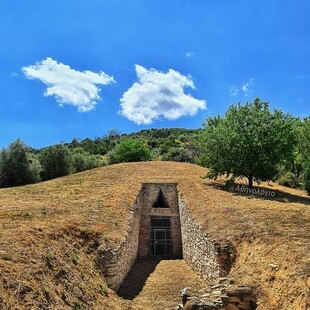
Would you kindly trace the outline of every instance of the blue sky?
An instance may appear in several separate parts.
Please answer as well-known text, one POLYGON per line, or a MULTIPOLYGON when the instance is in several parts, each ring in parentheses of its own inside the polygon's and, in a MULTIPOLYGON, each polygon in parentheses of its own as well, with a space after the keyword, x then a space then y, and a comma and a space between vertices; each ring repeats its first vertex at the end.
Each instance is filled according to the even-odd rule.
POLYGON ((310 21, 310 3, 306 0, 285 1, 217 0, 67 0, 63 1, 29 0, 1 0, 0 5, 0 125, 0 147, 5 147, 19 137, 27 144, 36 148, 60 142, 70 141, 74 138, 101 137, 110 129, 117 129, 123 133, 149 128, 181 127, 188 128, 199 128, 206 117, 224 113, 230 104, 249 101, 257 97, 270 102, 272 108, 279 108, 296 116, 310 116, 310 21))

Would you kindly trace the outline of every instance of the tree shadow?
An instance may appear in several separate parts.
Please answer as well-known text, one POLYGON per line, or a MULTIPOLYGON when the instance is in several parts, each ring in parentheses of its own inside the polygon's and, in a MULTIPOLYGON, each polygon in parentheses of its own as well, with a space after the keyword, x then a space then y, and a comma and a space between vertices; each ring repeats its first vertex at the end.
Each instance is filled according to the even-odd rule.
POLYGON ((150 275, 155 269, 161 260, 162 259, 150 257, 146 257, 144 258, 137 258, 131 269, 118 290, 117 294, 124 299, 129 300, 133 300, 142 290, 147 280, 150 275))
POLYGON ((258 199, 258 198, 281 202, 286 203, 299 203, 307 205, 310 205, 310 198, 305 197, 285 192, 278 189, 273 189, 261 186, 253 187, 254 192, 249 192, 248 186, 243 184, 238 184, 226 185, 211 181, 210 183, 204 183, 205 186, 211 186, 216 189, 231 193, 235 196, 242 196, 246 197, 250 199, 258 199))

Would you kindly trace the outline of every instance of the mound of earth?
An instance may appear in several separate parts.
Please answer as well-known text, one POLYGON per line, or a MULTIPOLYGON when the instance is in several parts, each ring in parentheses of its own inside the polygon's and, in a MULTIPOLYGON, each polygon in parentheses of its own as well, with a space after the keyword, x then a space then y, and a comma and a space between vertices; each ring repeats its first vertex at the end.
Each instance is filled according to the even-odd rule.
MULTIPOLYGON (((304 310, 309 308, 310 266, 310 201, 303 191, 285 188, 275 184, 259 184, 260 193, 250 193, 245 191, 242 184, 226 188, 224 179, 213 181, 202 178, 208 172, 204 168, 190 164, 170 162, 144 162, 113 165, 33 185, 15 188, 0 189, 0 309, 134 309, 135 301, 138 308, 151 309, 150 300, 142 296, 138 299, 131 302, 124 300, 108 288, 97 264, 97 248, 103 244, 114 246, 118 244, 125 238, 131 213, 130 209, 143 183, 160 182, 175 182, 187 203, 192 215, 212 238, 220 240, 231 240, 236 247, 237 255, 229 275, 241 282, 254 287, 258 309, 285 309, 304 310)), ((152 293, 155 299, 166 296, 151 276, 146 289, 152 293)), ((162 279, 171 268, 165 268, 163 263, 160 272, 162 279)), ((171 304, 175 297, 167 296, 167 304, 171 304)), ((176 291, 171 288, 170 293, 175 295, 176 291)))

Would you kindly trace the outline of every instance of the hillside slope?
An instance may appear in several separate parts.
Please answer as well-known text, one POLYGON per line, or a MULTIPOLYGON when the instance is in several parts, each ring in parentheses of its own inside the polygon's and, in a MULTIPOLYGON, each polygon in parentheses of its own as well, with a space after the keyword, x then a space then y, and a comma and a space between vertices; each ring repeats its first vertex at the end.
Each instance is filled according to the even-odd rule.
POLYGON ((126 234, 130 215, 129 210, 143 182, 177 182, 181 193, 187 201, 192 215, 214 239, 228 239, 233 241, 237 250, 237 257, 230 274, 236 278, 237 283, 251 285, 255 287, 259 309, 285 309, 304 310, 309 307, 310 265, 310 201, 302 191, 289 189, 276 185, 261 184, 265 190, 274 191, 274 197, 249 194, 224 189, 222 180, 216 182, 200 178, 207 173, 205 168, 189 164, 170 162, 145 162, 114 165, 96 169, 34 185, 0 190, 0 309, 126 309, 127 304, 107 287, 96 265, 96 250, 100 244, 114 245, 122 241, 126 234))

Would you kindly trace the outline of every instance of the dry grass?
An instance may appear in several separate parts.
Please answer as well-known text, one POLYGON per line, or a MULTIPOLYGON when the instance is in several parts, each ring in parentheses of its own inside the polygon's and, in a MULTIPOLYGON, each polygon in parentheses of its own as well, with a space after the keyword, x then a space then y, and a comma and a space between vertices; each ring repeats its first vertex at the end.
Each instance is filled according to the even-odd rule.
POLYGON ((199 279, 189 267, 185 261, 181 260, 162 260, 156 267, 153 273, 149 277, 140 294, 135 298, 131 304, 131 310, 138 310, 150 309, 159 310, 171 310, 175 309, 177 305, 181 303, 180 294, 181 289, 187 287, 191 287, 192 291, 198 291, 204 286, 202 280, 199 279))
POLYGON ((101 243, 116 244, 125 237, 130 214, 129 210, 143 182, 178 182, 181 193, 188 202, 192 214, 211 236, 216 239, 230 239, 234 241, 238 252, 238 256, 231 273, 239 283, 253 285, 257 291, 259 309, 285 309, 304 310, 309 307, 310 263, 309 259, 310 247, 309 235, 310 229, 310 202, 303 191, 289 189, 276 185, 260 184, 266 189, 275 191, 275 197, 264 197, 233 192, 223 189, 223 179, 216 182, 200 178, 207 173, 205 169, 194 165, 168 162, 150 162, 113 165, 30 186, 0 190, 0 309, 48 309, 48 303, 52 309, 126 309, 126 303, 105 287, 105 283, 96 266, 96 249, 101 243), (279 270, 274 270, 270 267, 271 263, 279 265, 279 270))

